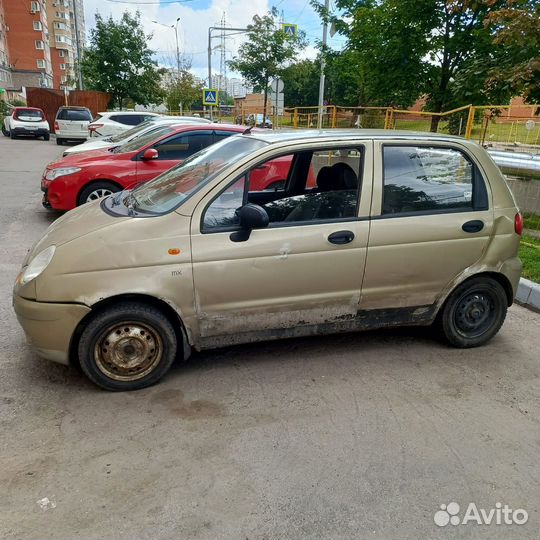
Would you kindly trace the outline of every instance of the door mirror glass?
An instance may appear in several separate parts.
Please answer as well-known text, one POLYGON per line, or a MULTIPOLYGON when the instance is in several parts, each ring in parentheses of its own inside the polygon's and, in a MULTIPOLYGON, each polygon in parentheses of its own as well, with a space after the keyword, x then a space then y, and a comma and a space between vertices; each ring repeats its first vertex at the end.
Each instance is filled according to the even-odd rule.
POLYGON ((150 148, 145 150, 141 157, 141 159, 146 160, 150 160, 157 159, 159 155, 158 151, 154 148, 150 148))

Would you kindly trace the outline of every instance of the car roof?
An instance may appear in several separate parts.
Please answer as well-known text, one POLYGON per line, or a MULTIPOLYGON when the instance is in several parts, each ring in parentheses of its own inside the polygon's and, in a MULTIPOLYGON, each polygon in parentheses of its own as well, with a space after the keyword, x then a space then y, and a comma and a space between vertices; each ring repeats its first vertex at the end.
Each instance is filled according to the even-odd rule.
POLYGON ((365 129, 321 129, 323 130, 310 129, 284 130, 274 131, 254 131, 248 135, 272 144, 287 142, 298 142, 344 140, 373 139, 386 139, 415 140, 458 141, 464 141, 463 137, 436 133, 399 130, 365 129))
POLYGON ((41 108, 32 107, 26 106, 18 106, 13 108, 15 110, 34 110, 43 112, 41 108))
POLYGON ((246 127, 234 124, 212 123, 204 123, 200 124, 192 123, 178 123, 180 124, 168 126, 178 132, 192 130, 210 130, 219 129, 241 133, 245 131, 246 127))
POLYGON ((90 110, 86 107, 82 106, 62 106, 57 110, 65 109, 82 110, 90 110))
POLYGON ((109 115, 116 114, 133 115, 137 115, 146 114, 151 115, 160 116, 159 113, 156 113, 148 111, 106 111, 104 112, 98 112, 99 115, 109 115))

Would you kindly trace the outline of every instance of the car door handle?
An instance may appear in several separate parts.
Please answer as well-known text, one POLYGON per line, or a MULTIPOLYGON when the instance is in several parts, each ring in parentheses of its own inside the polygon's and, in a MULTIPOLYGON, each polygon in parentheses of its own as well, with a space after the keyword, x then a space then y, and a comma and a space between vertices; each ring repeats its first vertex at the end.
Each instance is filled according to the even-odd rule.
POLYGON ((463 224, 462 227, 463 231, 470 233, 474 233, 478 232, 482 230, 484 226, 484 222, 480 220, 472 220, 463 224))
POLYGON ((338 231, 333 233, 328 236, 328 240, 330 243, 342 245, 340 244, 346 244, 352 242, 355 236, 353 232, 346 230, 338 231))

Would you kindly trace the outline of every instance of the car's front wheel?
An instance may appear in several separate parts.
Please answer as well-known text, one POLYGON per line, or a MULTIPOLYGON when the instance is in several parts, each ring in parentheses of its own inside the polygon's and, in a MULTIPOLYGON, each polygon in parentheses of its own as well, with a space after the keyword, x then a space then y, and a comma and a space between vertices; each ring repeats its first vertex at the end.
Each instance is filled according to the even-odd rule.
POLYGON ((82 369, 89 379, 101 387, 112 391, 135 390, 149 386, 159 381, 169 369, 175 359, 177 351, 177 340, 175 331, 169 319, 160 311, 154 307, 143 303, 126 301, 111 306, 96 314, 85 327, 81 334, 78 346, 79 361, 82 369))
POLYGON ((482 345, 488 341, 498 332, 504 321, 507 311, 508 300, 505 291, 499 282, 487 276, 480 276, 468 280, 461 284, 451 293, 444 306, 440 315, 440 324, 445 338, 452 345, 461 348, 475 347, 482 345))
POLYGON ((97 181, 99 182, 94 182, 85 187, 81 192, 78 199, 78 205, 81 205, 85 203, 94 201, 122 190, 121 188, 111 182, 105 181, 97 181))

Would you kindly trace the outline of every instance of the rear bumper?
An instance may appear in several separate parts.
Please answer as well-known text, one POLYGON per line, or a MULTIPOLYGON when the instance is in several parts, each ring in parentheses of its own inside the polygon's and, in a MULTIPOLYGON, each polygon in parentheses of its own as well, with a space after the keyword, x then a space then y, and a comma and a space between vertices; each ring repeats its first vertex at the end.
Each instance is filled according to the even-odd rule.
POLYGON ((68 365, 69 361, 69 352, 72 337, 78 325, 85 315, 90 312, 90 308, 84 305, 76 304, 44 303, 25 299, 15 294, 13 298, 13 306, 18 320, 26 335, 28 342, 41 358, 68 365))
POLYGON ((41 136, 45 135, 49 133, 49 130, 44 128, 31 129, 26 127, 17 127, 12 129, 12 133, 16 136, 24 135, 41 136))

